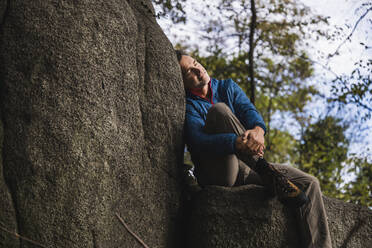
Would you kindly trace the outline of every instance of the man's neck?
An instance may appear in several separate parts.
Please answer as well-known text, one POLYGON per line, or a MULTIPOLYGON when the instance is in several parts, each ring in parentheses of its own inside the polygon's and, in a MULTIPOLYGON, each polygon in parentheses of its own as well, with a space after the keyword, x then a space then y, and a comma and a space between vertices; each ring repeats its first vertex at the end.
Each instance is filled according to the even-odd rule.
POLYGON ((210 94, 210 89, 209 84, 207 84, 202 87, 204 88, 195 88, 190 90, 190 92, 203 98, 207 98, 210 94))
POLYGON ((204 98, 209 98, 210 93, 210 89, 209 84, 207 84, 202 88, 201 92, 201 96, 204 98))

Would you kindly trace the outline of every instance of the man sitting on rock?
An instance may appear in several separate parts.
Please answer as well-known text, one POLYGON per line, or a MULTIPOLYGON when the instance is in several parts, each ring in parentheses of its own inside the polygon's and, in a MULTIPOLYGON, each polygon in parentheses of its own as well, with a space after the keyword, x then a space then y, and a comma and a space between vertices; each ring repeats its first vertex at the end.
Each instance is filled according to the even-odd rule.
POLYGON ((316 178, 290 166, 268 163, 263 159, 264 149, 264 136, 266 128, 263 119, 245 94, 237 84, 230 79, 224 80, 211 79, 203 66, 194 59, 181 51, 176 51, 178 60, 181 68, 186 96, 185 136, 187 146, 195 166, 195 175, 200 185, 238 186, 248 184, 255 184, 264 185, 269 194, 276 195, 282 203, 294 209, 300 224, 303 247, 313 247, 322 248, 331 247, 331 242, 326 215, 319 183, 316 178))

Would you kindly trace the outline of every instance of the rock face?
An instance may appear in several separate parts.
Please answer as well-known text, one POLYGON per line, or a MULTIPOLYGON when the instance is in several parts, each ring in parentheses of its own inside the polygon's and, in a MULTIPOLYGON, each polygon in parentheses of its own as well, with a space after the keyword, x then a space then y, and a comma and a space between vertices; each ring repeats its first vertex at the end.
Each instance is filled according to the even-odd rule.
POLYGON ((10 231, 16 230, 17 226, 15 214, 15 208, 14 210, 12 199, 9 190, 3 179, 2 152, 1 154, 2 149, 3 139, 3 127, 0 119, 0 229, 0 247, 4 247, 11 248, 20 247, 19 240, 15 239, 2 229, 1 228, 8 227, 10 231))
MULTIPOLYGON (((251 185, 232 188, 213 186, 209 186, 197 193, 190 207, 191 209, 189 227, 189 248, 235 248, 239 247, 262 248, 268 247, 273 248, 296 248, 301 247, 294 214, 275 199, 270 199, 265 196, 263 187, 251 185)), ((324 198, 332 240, 334 248, 359 248, 372 247, 372 211, 367 208, 328 198, 324 198)))
MULTIPOLYGON (((133 231, 151 247, 175 247, 176 225, 180 197, 176 169, 182 158, 182 131, 184 116, 184 97, 181 75, 172 46, 161 30, 152 14, 153 10, 149 0, 113 1, 101 0, 63 1, 41 0, 26 1, 18 0, 0 0, 0 19, 1 23, 0 52, 1 113, 4 130, 0 187, 1 200, 0 219, 2 227, 49 247, 139 247, 138 243, 124 228, 114 214, 119 213, 133 231)), ((17 239, 1 229, 0 234, 0 247, 36 247, 27 241, 17 239)))

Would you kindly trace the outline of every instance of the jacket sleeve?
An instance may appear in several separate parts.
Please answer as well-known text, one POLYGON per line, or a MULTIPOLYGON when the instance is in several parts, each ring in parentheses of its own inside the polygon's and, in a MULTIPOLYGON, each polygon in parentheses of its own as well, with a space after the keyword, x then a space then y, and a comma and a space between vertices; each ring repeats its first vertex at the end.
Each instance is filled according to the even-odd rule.
POLYGON ((232 104, 235 111, 235 114, 242 123, 244 127, 248 130, 254 128, 255 126, 259 126, 266 132, 266 127, 262 117, 256 109, 254 105, 251 103, 249 99, 243 91, 233 80, 229 79, 229 89, 232 91, 230 92, 232 99, 232 104))
POLYGON ((224 155, 233 154, 235 151, 235 143, 237 135, 232 133, 210 134, 203 132, 204 121, 202 118, 191 113, 186 112, 185 128, 186 136, 186 143, 188 147, 192 153, 204 153, 224 155))

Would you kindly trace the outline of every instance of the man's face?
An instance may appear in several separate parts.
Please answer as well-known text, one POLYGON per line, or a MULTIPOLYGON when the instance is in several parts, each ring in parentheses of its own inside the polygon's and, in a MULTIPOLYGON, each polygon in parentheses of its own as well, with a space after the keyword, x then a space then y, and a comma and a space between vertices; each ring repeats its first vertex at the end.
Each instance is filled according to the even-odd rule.
POLYGON ((194 59, 192 57, 185 55, 181 56, 180 64, 182 72, 184 85, 185 89, 200 89, 202 88, 209 83, 210 79, 210 78, 207 72, 203 66, 194 59))

